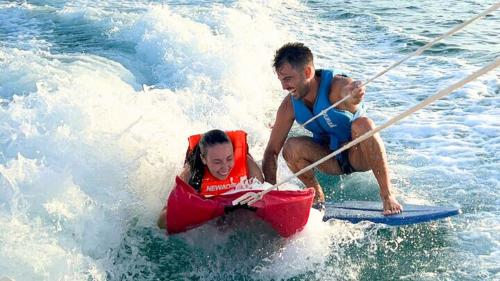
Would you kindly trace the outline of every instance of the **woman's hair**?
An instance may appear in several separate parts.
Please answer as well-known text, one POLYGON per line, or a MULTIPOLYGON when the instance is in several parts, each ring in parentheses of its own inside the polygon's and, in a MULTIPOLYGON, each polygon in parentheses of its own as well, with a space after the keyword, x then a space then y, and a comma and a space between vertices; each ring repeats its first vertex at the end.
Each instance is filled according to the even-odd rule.
POLYGON ((189 149, 186 156, 185 164, 186 162, 190 168, 190 175, 189 184, 193 187, 198 191, 200 191, 204 170, 204 165, 201 158, 202 156, 205 157, 207 152, 208 148, 217 144, 230 143, 232 142, 225 132, 216 129, 207 132, 202 136, 199 142, 193 149, 190 153, 189 149))

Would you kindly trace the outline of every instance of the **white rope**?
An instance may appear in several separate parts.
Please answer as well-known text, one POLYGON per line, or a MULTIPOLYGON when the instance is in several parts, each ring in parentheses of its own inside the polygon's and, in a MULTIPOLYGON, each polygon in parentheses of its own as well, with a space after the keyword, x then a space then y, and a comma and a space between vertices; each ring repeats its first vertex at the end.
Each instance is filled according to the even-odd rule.
MULTIPOLYGON (((365 86, 369 83, 391 70, 410 58, 419 55, 436 43, 441 40, 457 32, 474 21, 496 10, 500 7, 500 1, 483 12, 456 26, 447 32, 436 38, 430 42, 416 50, 416 51, 408 55, 399 61, 391 65, 391 66, 380 72, 373 77, 369 79, 360 86, 361 87, 365 86)), ((351 93, 322 111, 304 123, 300 125, 303 128, 310 123, 333 108, 337 107, 337 106, 351 97, 351 93)))
POLYGON ((299 176, 317 166, 332 158, 340 153, 365 140, 369 138, 378 132, 405 118, 435 101, 449 94, 467 83, 488 72, 494 69, 500 65, 500 57, 497 57, 493 62, 485 66, 463 79, 442 90, 402 113, 392 118, 384 124, 369 131, 340 148, 319 160, 307 166, 291 176, 290 176, 276 184, 258 193, 248 193, 232 201, 233 205, 242 204, 247 204, 251 205, 261 199, 266 194, 272 190, 294 178, 299 176))

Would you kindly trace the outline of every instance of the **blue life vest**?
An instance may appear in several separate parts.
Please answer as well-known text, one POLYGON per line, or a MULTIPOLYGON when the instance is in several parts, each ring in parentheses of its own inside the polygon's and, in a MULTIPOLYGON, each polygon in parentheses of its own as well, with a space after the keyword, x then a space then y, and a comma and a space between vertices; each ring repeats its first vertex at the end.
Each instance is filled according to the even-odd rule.
MULTIPOLYGON (((348 111, 333 108, 324 114, 305 126, 305 128, 313 133, 313 140, 318 143, 323 144, 327 144, 332 151, 337 150, 341 144, 351 140, 351 124, 354 119, 364 114, 364 106, 362 102, 358 111, 354 114, 348 111)), ((330 87, 334 76, 342 73, 337 70, 317 70, 321 72, 321 79, 319 88, 312 113, 303 101, 292 97, 292 102, 296 121, 301 125, 325 109, 332 105, 329 100, 330 87)), ((338 160, 342 155, 338 154, 337 157, 338 160)))

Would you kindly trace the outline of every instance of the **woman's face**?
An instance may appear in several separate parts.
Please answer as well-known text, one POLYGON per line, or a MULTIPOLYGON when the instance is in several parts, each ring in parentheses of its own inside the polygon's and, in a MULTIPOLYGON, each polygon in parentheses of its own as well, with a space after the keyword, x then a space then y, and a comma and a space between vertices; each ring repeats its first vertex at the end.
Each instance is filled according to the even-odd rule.
POLYGON ((231 171, 234 166, 234 157, 233 148, 231 143, 227 142, 228 143, 221 143, 210 146, 207 149, 206 155, 201 157, 203 162, 208 168, 211 174, 218 179, 225 180, 229 175, 231 171))

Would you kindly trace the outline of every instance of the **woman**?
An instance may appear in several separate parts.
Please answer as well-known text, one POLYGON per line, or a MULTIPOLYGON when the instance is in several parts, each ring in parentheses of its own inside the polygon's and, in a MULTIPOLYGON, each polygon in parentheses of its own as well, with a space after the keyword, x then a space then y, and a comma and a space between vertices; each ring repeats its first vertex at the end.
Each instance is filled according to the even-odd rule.
MULTIPOLYGON (((218 195, 234 189, 239 184, 244 183, 250 179, 256 179, 263 183, 263 176, 261 170, 248 152, 248 148, 246 140, 246 133, 242 131, 231 131, 227 133, 220 130, 211 130, 202 135, 194 135, 189 138, 189 146, 183 171, 178 175, 182 180, 188 183, 203 196, 208 197, 218 195)), ((166 223, 166 208, 164 208, 158 220, 158 226, 165 229, 166 223)))

